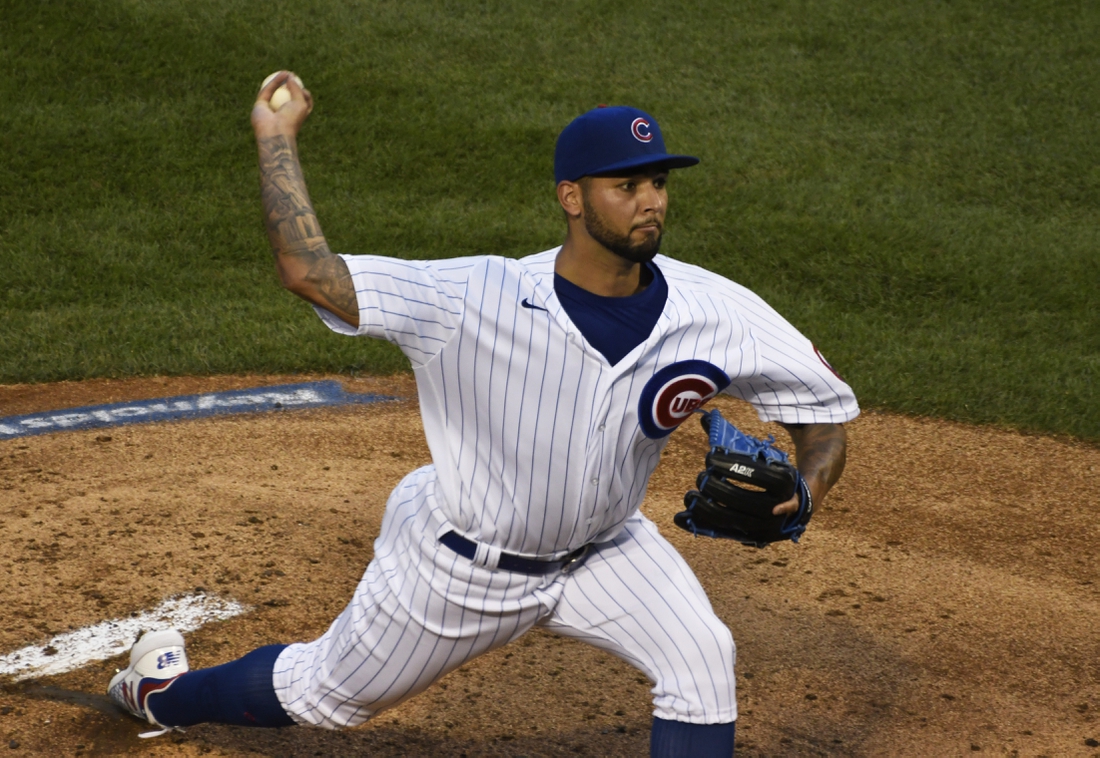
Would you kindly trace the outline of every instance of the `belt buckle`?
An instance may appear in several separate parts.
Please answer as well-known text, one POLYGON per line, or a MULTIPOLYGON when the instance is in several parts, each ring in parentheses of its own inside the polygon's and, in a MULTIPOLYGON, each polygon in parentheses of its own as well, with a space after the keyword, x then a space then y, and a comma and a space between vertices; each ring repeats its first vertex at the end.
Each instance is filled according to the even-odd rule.
POLYGON ((584 545, 568 554, 563 560, 563 564, 560 570, 561 574, 570 574, 583 564, 588 554, 591 547, 591 542, 584 545))

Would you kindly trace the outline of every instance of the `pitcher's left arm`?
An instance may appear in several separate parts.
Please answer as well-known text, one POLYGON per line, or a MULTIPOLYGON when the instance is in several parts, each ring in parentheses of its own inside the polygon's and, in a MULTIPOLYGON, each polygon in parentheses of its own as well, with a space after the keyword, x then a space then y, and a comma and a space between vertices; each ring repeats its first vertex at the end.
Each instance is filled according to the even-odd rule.
MULTIPOLYGON (((815 508, 819 508, 828 492, 839 479, 844 469, 846 461, 847 435, 845 425, 836 423, 792 424, 780 423, 790 436, 795 447, 795 456, 798 469, 808 485, 815 508)), ((772 512, 777 515, 797 512, 799 504, 797 495, 790 500, 775 507, 772 512)))

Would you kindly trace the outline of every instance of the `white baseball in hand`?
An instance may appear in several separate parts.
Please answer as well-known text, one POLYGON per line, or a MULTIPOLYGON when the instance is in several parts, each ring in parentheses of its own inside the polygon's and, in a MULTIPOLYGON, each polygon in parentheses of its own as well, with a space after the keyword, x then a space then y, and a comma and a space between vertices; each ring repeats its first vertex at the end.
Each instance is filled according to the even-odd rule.
MULTIPOLYGON (((270 100, 270 106, 272 110, 278 110, 283 105, 291 100, 291 93, 285 84, 276 89, 270 100)), ((261 86, 261 89, 269 83, 279 72, 276 72, 266 77, 261 86)), ((305 88, 302 80, 296 75, 291 76, 299 86, 305 88)))

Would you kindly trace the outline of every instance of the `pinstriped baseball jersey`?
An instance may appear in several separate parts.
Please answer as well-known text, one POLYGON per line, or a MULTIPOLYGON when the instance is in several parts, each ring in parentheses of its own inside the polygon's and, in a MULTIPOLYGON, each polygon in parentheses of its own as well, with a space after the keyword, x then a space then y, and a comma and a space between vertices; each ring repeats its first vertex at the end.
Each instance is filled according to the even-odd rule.
POLYGON ((514 639, 535 625, 587 642, 630 662, 652 680, 655 717, 699 724, 728 724, 736 719, 734 640, 685 561, 638 509, 669 433, 720 390, 749 400, 763 419, 799 423, 848 421, 859 412, 852 393, 805 338, 750 291, 701 269, 661 257, 655 259, 668 285, 668 296, 653 333, 613 366, 588 344, 554 294, 555 249, 519 260, 491 256, 420 263, 372 256, 345 256, 357 292, 361 327, 354 329, 321 308, 317 313, 337 332, 385 338, 399 345, 413 364, 432 464, 408 474, 390 497, 373 558, 348 607, 320 639, 284 648, 274 666, 273 681, 279 701, 296 721, 331 727, 353 725, 415 694, 466 661, 514 639), (495 570, 500 551, 554 559, 585 543, 594 543, 586 562, 571 573, 535 575, 495 570), (452 529, 479 544, 473 559, 464 558, 438 541, 452 529))
POLYGON ((400 347, 414 366, 425 430, 438 482, 436 496, 448 522, 465 537, 511 553, 544 557, 559 556, 585 543, 611 540, 640 505, 669 433, 711 396, 722 390, 752 403, 763 420, 796 423, 844 423, 859 414, 854 395, 804 336, 749 290, 705 270, 661 256, 654 259, 668 282, 669 296, 652 335, 613 367, 586 341, 555 297, 552 272, 558 248, 518 260, 490 256, 419 263, 372 256, 345 256, 358 297, 361 324, 357 331, 322 309, 317 312, 334 331, 389 339, 400 347))

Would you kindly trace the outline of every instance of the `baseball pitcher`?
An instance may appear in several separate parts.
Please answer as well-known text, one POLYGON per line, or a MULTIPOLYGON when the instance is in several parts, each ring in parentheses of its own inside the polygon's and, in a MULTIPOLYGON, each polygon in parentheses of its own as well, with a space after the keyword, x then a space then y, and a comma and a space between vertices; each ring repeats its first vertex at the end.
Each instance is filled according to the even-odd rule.
POLYGON ((514 641, 534 626, 596 646, 631 663, 652 681, 651 756, 731 756, 737 719, 734 641, 689 566, 639 509, 669 434, 721 391, 742 399, 790 433, 798 467, 767 443, 740 436, 714 411, 702 417, 713 444, 706 468, 675 524, 698 533, 759 544, 796 537, 844 470, 845 424, 860 412, 853 394, 808 340, 754 293, 720 276, 658 254, 668 206, 670 172, 696 165, 698 158, 668 153, 656 119, 635 107, 601 107, 580 115, 560 132, 554 155, 557 198, 568 226, 561 246, 518 259, 495 255, 428 261, 331 253, 313 209, 299 163, 296 139, 312 108, 311 95, 286 71, 261 87, 252 112, 268 234, 282 286, 309 302, 326 325, 339 334, 390 340, 406 354, 415 373, 424 428, 433 463, 408 474, 390 495, 372 560, 348 605, 321 638, 261 648, 222 666, 189 672, 182 636, 173 629, 147 634, 133 647, 129 666, 111 681, 109 695, 136 716, 164 729, 206 722, 273 727, 306 724, 332 728, 355 725, 419 692, 472 658, 514 641), (733 479, 757 475, 769 483, 744 506, 733 479), (268 101, 284 82, 292 98, 275 111, 268 101))

